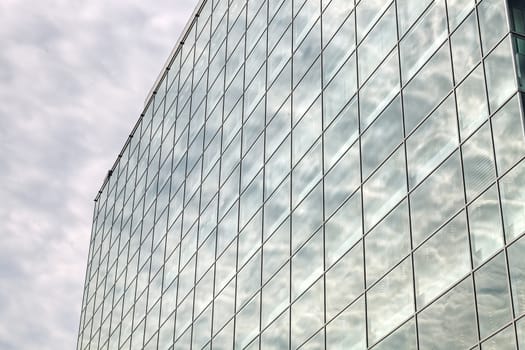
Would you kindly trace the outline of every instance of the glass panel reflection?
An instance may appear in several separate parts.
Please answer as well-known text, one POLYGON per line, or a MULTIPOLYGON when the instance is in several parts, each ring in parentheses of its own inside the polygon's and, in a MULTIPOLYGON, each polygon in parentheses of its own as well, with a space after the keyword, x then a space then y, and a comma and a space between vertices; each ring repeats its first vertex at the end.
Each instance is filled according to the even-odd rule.
POLYGON ((510 326, 501 331, 484 342, 483 342, 481 346, 481 350, 512 350, 516 349, 515 340, 514 327, 510 326))
POLYGON ((455 349, 469 349, 477 340, 477 335, 476 318, 472 280, 469 278, 460 283, 450 291, 427 308, 418 317, 419 341, 420 349, 444 350, 455 349))
POLYGON ((502 178, 500 185, 501 202, 503 214, 504 229, 507 239, 510 240, 517 237, 525 231, 525 202, 525 161, 523 161, 502 178))
MULTIPOLYGON (((525 314, 525 266, 523 263, 523 254, 525 251, 525 238, 522 237, 516 242, 511 245, 508 250, 508 256, 512 290, 512 295, 514 306, 514 311, 517 316, 525 314)), ((525 321, 521 323, 525 326, 525 321)))
POLYGON ((416 299, 418 308, 422 307, 467 273, 470 269, 470 261, 466 222, 465 214, 461 213, 443 228, 415 252, 414 256, 416 291, 416 299))
POLYGON ((503 234, 498 197, 496 186, 493 186, 468 207, 469 220, 471 239, 472 259, 475 267, 478 266, 499 249, 503 246, 503 234))
POLYGON ((414 303, 412 277, 412 267, 410 258, 405 260, 375 285, 367 292, 368 342, 373 344, 396 327, 414 312, 414 303))
POLYGON ((475 280, 480 332, 482 338, 486 337, 505 324, 511 319, 511 305, 509 297, 509 291, 507 274, 505 260, 502 252, 474 273, 475 280))

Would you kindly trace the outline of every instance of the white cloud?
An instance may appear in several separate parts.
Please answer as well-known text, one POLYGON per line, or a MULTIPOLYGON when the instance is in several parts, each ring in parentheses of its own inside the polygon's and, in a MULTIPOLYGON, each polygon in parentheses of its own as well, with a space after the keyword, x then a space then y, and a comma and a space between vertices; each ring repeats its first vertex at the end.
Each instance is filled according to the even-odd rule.
POLYGON ((153 4, 140 1, 74 1, 58 0, 43 2, 23 0, 0 2, 0 41, 2 45, 0 60, 0 194, 2 201, 0 208, 0 349, 70 349, 75 348, 91 224, 93 199, 142 109, 145 96, 150 89, 195 5, 197 0, 178 1, 160 0, 153 4))

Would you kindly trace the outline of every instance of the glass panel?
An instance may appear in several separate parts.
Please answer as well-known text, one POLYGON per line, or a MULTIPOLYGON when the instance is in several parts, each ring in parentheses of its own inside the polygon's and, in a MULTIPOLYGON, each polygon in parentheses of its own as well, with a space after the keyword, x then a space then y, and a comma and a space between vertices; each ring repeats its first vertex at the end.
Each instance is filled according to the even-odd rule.
POLYGON ((400 44, 401 64, 401 68, 403 79, 403 83, 407 82, 438 48, 442 44, 446 37, 447 33, 447 21, 445 5, 445 0, 436 0, 412 28, 402 40, 400 44))
POLYGON ((262 299, 262 314, 261 316, 263 328, 277 317, 289 305, 290 287, 290 265, 286 264, 263 288, 262 299))
POLYGON ((307 339, 318 331, 324 325, 324 287, 323 278, 321 278, 292 305, 291 326, 291 340, 292 348, 295 349, 307 339))
POLYGON ((361 199, 358 191, 330 218, 325 227, 325 233, 326 257, 328 262, 332 263, 349 249, 362 235, 361 216, 361 199))
MULTIPOLYGON (((452 55, 454 66, 454 75, 457 82, 461 81, 464 77, 481 59, 481 52, 477 22, 476 17, 476 13, 472 12, 468 17, 451 36, 452 55)), ((461 0, 453 0, 458 3, 466 3, 461 0)))
POLYGON ((364 289, 363 276, 363 250, 361 244, 357 244, 354 248, 347 253, 331 268, 327 271, 325 279, 326 283, 326 319, 330 320, 340 312, 362 293, 364 289))
MULTIPOLYGON (((326 349, 337 349, 360 350, 366 349, 365 311, 364 310, 364 298, 361 298, 344 311, 335 319, 326 326, 327 345, 326 349)), ((315 349, 320 349, 319 347, 315 349)))
MULTIPOLYGON (((321 73, 320 60, 318 59, 313 65, 296 87, 293 93, 293 120, 296 121, 304 114, 317 97, 321 91, 321 73)), ((282 89, 278 92, 282 95, 282 89)))
POLYGON ((321 128, 322 122, 320 99, 318 99, 295 126, 292 132, 292 160, 294 165, 296 164, 318 138, 321 134, 322 130, 321 128))
POLYGON ((355 55, 352 55, 344 64, 332 81, 330 81, 323 94, 323 105, 324 109, 323 112, 326 124, 330 123, 341 111, 344 108, 355 93, 357 88, 356 83, 357 79, 356 74, 356 64, 355 55))
MULTIPOLYGON (((447 6, 450 29, 451 33, 455 28, 468 14, 475 5, 475 0, 447 0, 447 6)), ((475 14, 474 12, 471 13, 475 14)))
POLYGON ((406 193, 406 177, 404 157, 404 152, 401 146, 377 171, 364 185, 363 192, 365 231, 369 229, 376 223, 396 204, 401 200, 406 193))
POLYGON ((474 301, 474 296, 471 279, 470 278, 463 281, 421 313, 418 317, 419 343, 420 349, 424 350, 428 349, 437 350, 464 349, 468 349, 477 342, 477 336, 476 317, 474 301))
POLYGON ((452 151, 457 147, 458 139, 457 126, 454 99, 452 94, 443 103, 407 140, 406 145, 409 180, 410 188, 414 188, 422 180, 445 159, 449 156, 452 151))
POLYGON ((503 174, 507 171, 525 155, 525 142, 523 122, 520 113, 519 97, 515 96, 505 106, 494 115, 492 119, 494 142, 498 174, 503 174))
POLYGON ((510 39, 506 39, 499 44, 494 51, 492 51, 485 61, 486 74, 487 78, 487 84, 489 99, 489 104, 491 112, 492 112, 499 108, 517 89, 512 57, 512 49, 510 43, 510 39))
MULTIPOLYGON (((323 2, 322 0, 324 13, 323 14, 323 37, 326 43, 333 35, 336 31, 341 25, 345 20, 353 20, 354 17, 353 14, 349 16, 350 12, 354 7, 354 3, 351 1, 342 0, 328 1, 324 0, 323 2)), ((347 37, 349 43, 355 42, 354 38, 347 37)), ((354 25, 351 26, 353 29, 354 25)))
POLYGON ((260 311, 260 294, 257 294, 254 298, 250 300, 246 306, 236 315, 235 332, 235 348, 241 349, 247 346, 253 338, 257 335, 259 331, 260 311))
POLYGON ((517 166, 502 179, 500 183, 501 199, 505 235, 509 241, 523 233, 525 229, 525 161, 523 161, 517 166))
POLYGON ((478 309, 480 332, 482 338, 486 337, 511 320, 512 316, 511 305, 509 297, 509 291, 506 264, 503 253, 500 253, 485 265, 475 272, 474 276, 475 280, 478 309))
MULTIPOLYGON (((353 13, 346 20, 336 33, 333 38, 327 36, 323 36, 324 43, 328 43, 323 52, 323 77, 325 84, 330 81, 341 66, 347 59, 355 48, 355 23, 353 13)), ((325 20, 323 23, 323 27, 325 28, 332 25, 333 19, 331 17, 329 21, 325 20)), ((340 0, 336 0, 331 3, 331 8, 337 7, 337 5, 333 6, 340 0)), ((339 12, 336 16, 340 16, 339 12)))
POLYGON ((409 28, 420 15, 432 0, 397 0, 399 23, 399 34, 401 38, 409 28))
MULTIPOLYGON (((387 11, 360 45, 358 50, 359 72, 359 79, 361 82, 365 81, 372 72, 392 49, 397 41, 396 28, 396 20, 394 3, 393 3, 387 11)), ((373 1, 368 0, 361 3, 373 3, 373 1)), ((364 7, 362 6, 357 8, 360 9, 364 7)))
POLYGON ((322 272, 323 268, 323 240, 322 231, 320 230, 303 246, 298 251, 294 257, 292 257, 292 299, 294 299, 310 286, 319 276, 322 272))
POLYGON ((292 205, 295 206, 301 201, 315 184, 321 179, 322 173, 322 157, 321 142, 318 141, 295 167, 292 172, 292 205))
POLYGON ((395 209, 365 237, 366 265, 366 275, 367 287, 372 284, 389 269, 409 253, 410 249, 410 238, 407 200, 405 200, 395 209))
POLYGON ((445 226, 433 237, 417 250, 414 255, 417 306, 420 308, 426 304, 467 273, 470 269, 470 257, 465 214, 462 213, 445 226))
POLYGON ((495 165, 493 157, 493 151, 491 141, 490 125, 486 123, 462 146, 463 154, 463 159, 465 182, 465 187, 468 201, 470 201, 477 195, 483 191, 490 184, 495 180, 495 165))
MULTIPOLYGON (((325 169, 327 169, 331 167, 357 138, 359 130, 358 127, 357 102, 357 98, 354 98, 339 115, 335 121, 329 126, 325 132, 324 145, 325 169)), ((327 119, 326 111, 325 110, 324 119, 325 125, 333 120, 331 119, 327 119)))
POLYGON ((274 322, 264 331, 261 337, 261 349, 275 350, 288 349, 289 347, 289 329, 290 325, 289 320, 289 313, 290 312, 286 311, 274 322))
POLYGON ((372 171, 394 150, 395 146, 399 145, 402 141, 403 137, 402 114, 401 115, 400 97, 397 97, 392 103, 372 124, 366 131, 362 137, 361 143, 363 168, 363 178, 367 178, 372 171))
POLYGON ((461 140, 464 140, 488 117, 488 109, 485 91, 485 84, 481 64, 463 81, 456 91, 461 140))
POLYGON ((360 117, 364 124, 370 124, 398 92, 399 88, 399 72, 398 57, 395 51, 393 52, 360 90, 359 96, 360 100, 360 117))
POLYGON ((499 249, 503 246, 503 236, 497 189, 493 185, 489 190, 479 197, 473 204, 469 205, 468 210, 472 250, 472 255, 474 266, 478 266, 499 249))
POLYGON ((390 1, 374 0, 366 0, 359 3, 356 10, 357 16, 358 43, 362 39, 388 6, 390 1))
POLYGON ((326 175, 324 181, 324 193, 325 217, 329 217, 360 185, 359 158, 359 146, 356 142, 342 157, 326 175))
POLYGON ((290 255, 290 225, 289 220, 286 220, 270 238, 266 242, 263 247, 263 283, 265 283, 288 259, 290 255))
POLYGON ((292 212, 292 251, 294 251, 322 225, 323 220, 322 182, 320 182, 297 208, 292 212))
POLYGON ((367 300, 368 340, 369 344, 373 344, 396 327, 403 321, 413 314, 414 310, 414 306, 413 285, 411 259, 406 259, 367 292, 367 300))
POLYGON ((373 347, 374 350, 390 350, 394 349, 413 350, 417 349, 416 335, 416 331, 414 319, 413 319, 406 323, 379 343, 377 346, 373 347))
POLYGON ((483 0, 478 7, 478 11, 480 23, 480 27, 483 50, 486 55, 494 46, 508 31, 505 4, 505 0, 483 0))
POLYGON ((518 341, 520 348, 524 347, 525 345, 525 318, 521 318, 517 323, 517 329, 518 341))
POLYGON ((464 200, 461 169, 458 152, 456 152, 447 160, 410 195, 411 203, 412 232, 415 247, 419 244, 463 206, 464 200))
POLYGON ((450 54, 448 45, 444 45, 430 60, 405 88, 404 96, 405 130, 407 135, 452 89, 452 79, 450 59, 450 54), (430 80, 434 84, 428 84, 430 80))
MULTIPOLYGON (((525 238, 522 237, 521 239, 511 245, 508 250, 509 267, 510 271, 514 309, 516 315, 518 316, 525 313, 525 264, 523 264, 523 255, 525 251, 525 238)), ((523 320, 522 323, 525 327, 525 323, 523 320)))
POLYGON ((515 340, 514 327, 510 326, 501 331, 497 334, 493 336, 489 339, 482 343, 481 348, 483 350, 516 350, 515 340))

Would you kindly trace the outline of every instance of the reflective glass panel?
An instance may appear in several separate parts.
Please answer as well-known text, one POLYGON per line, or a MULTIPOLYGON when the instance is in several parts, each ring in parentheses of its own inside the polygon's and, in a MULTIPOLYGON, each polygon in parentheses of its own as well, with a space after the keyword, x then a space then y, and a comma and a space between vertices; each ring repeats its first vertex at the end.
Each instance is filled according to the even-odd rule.
POLYGON ((420 349, 444 350, 457 349, 469 349, 477 340, 476 314, 475 311, 473 287, 471 279, 466 279, 423 311, 418 317, 419 343, 420 349))
POLYGON ((396 327, 414 312, 414 307, 413 284, 411 259, 406 259, 367 292, 367 307, 368 331, 369 343, 373 344, 396 327))
POLYGON ((417 306, 420 308, 426 304, 466 274, 470 269, 470 260, 469 247, 465 215, 461 213, 444 227, 415 252, 414 256, 417 306))

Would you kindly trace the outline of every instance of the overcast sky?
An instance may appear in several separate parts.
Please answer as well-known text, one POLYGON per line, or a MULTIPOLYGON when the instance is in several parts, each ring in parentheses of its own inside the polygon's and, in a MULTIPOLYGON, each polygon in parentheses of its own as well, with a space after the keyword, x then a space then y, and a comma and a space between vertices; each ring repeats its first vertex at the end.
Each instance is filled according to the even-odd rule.
POLYGON ((143 107, 144 100, 193 10, 198 0, 111 1, 99 0, 82 1, 78 0, 1 0, 0 5, 0 313, 0 350, 49 349, 74 349, 76 342, 93 208, 93 200, 143 107))

